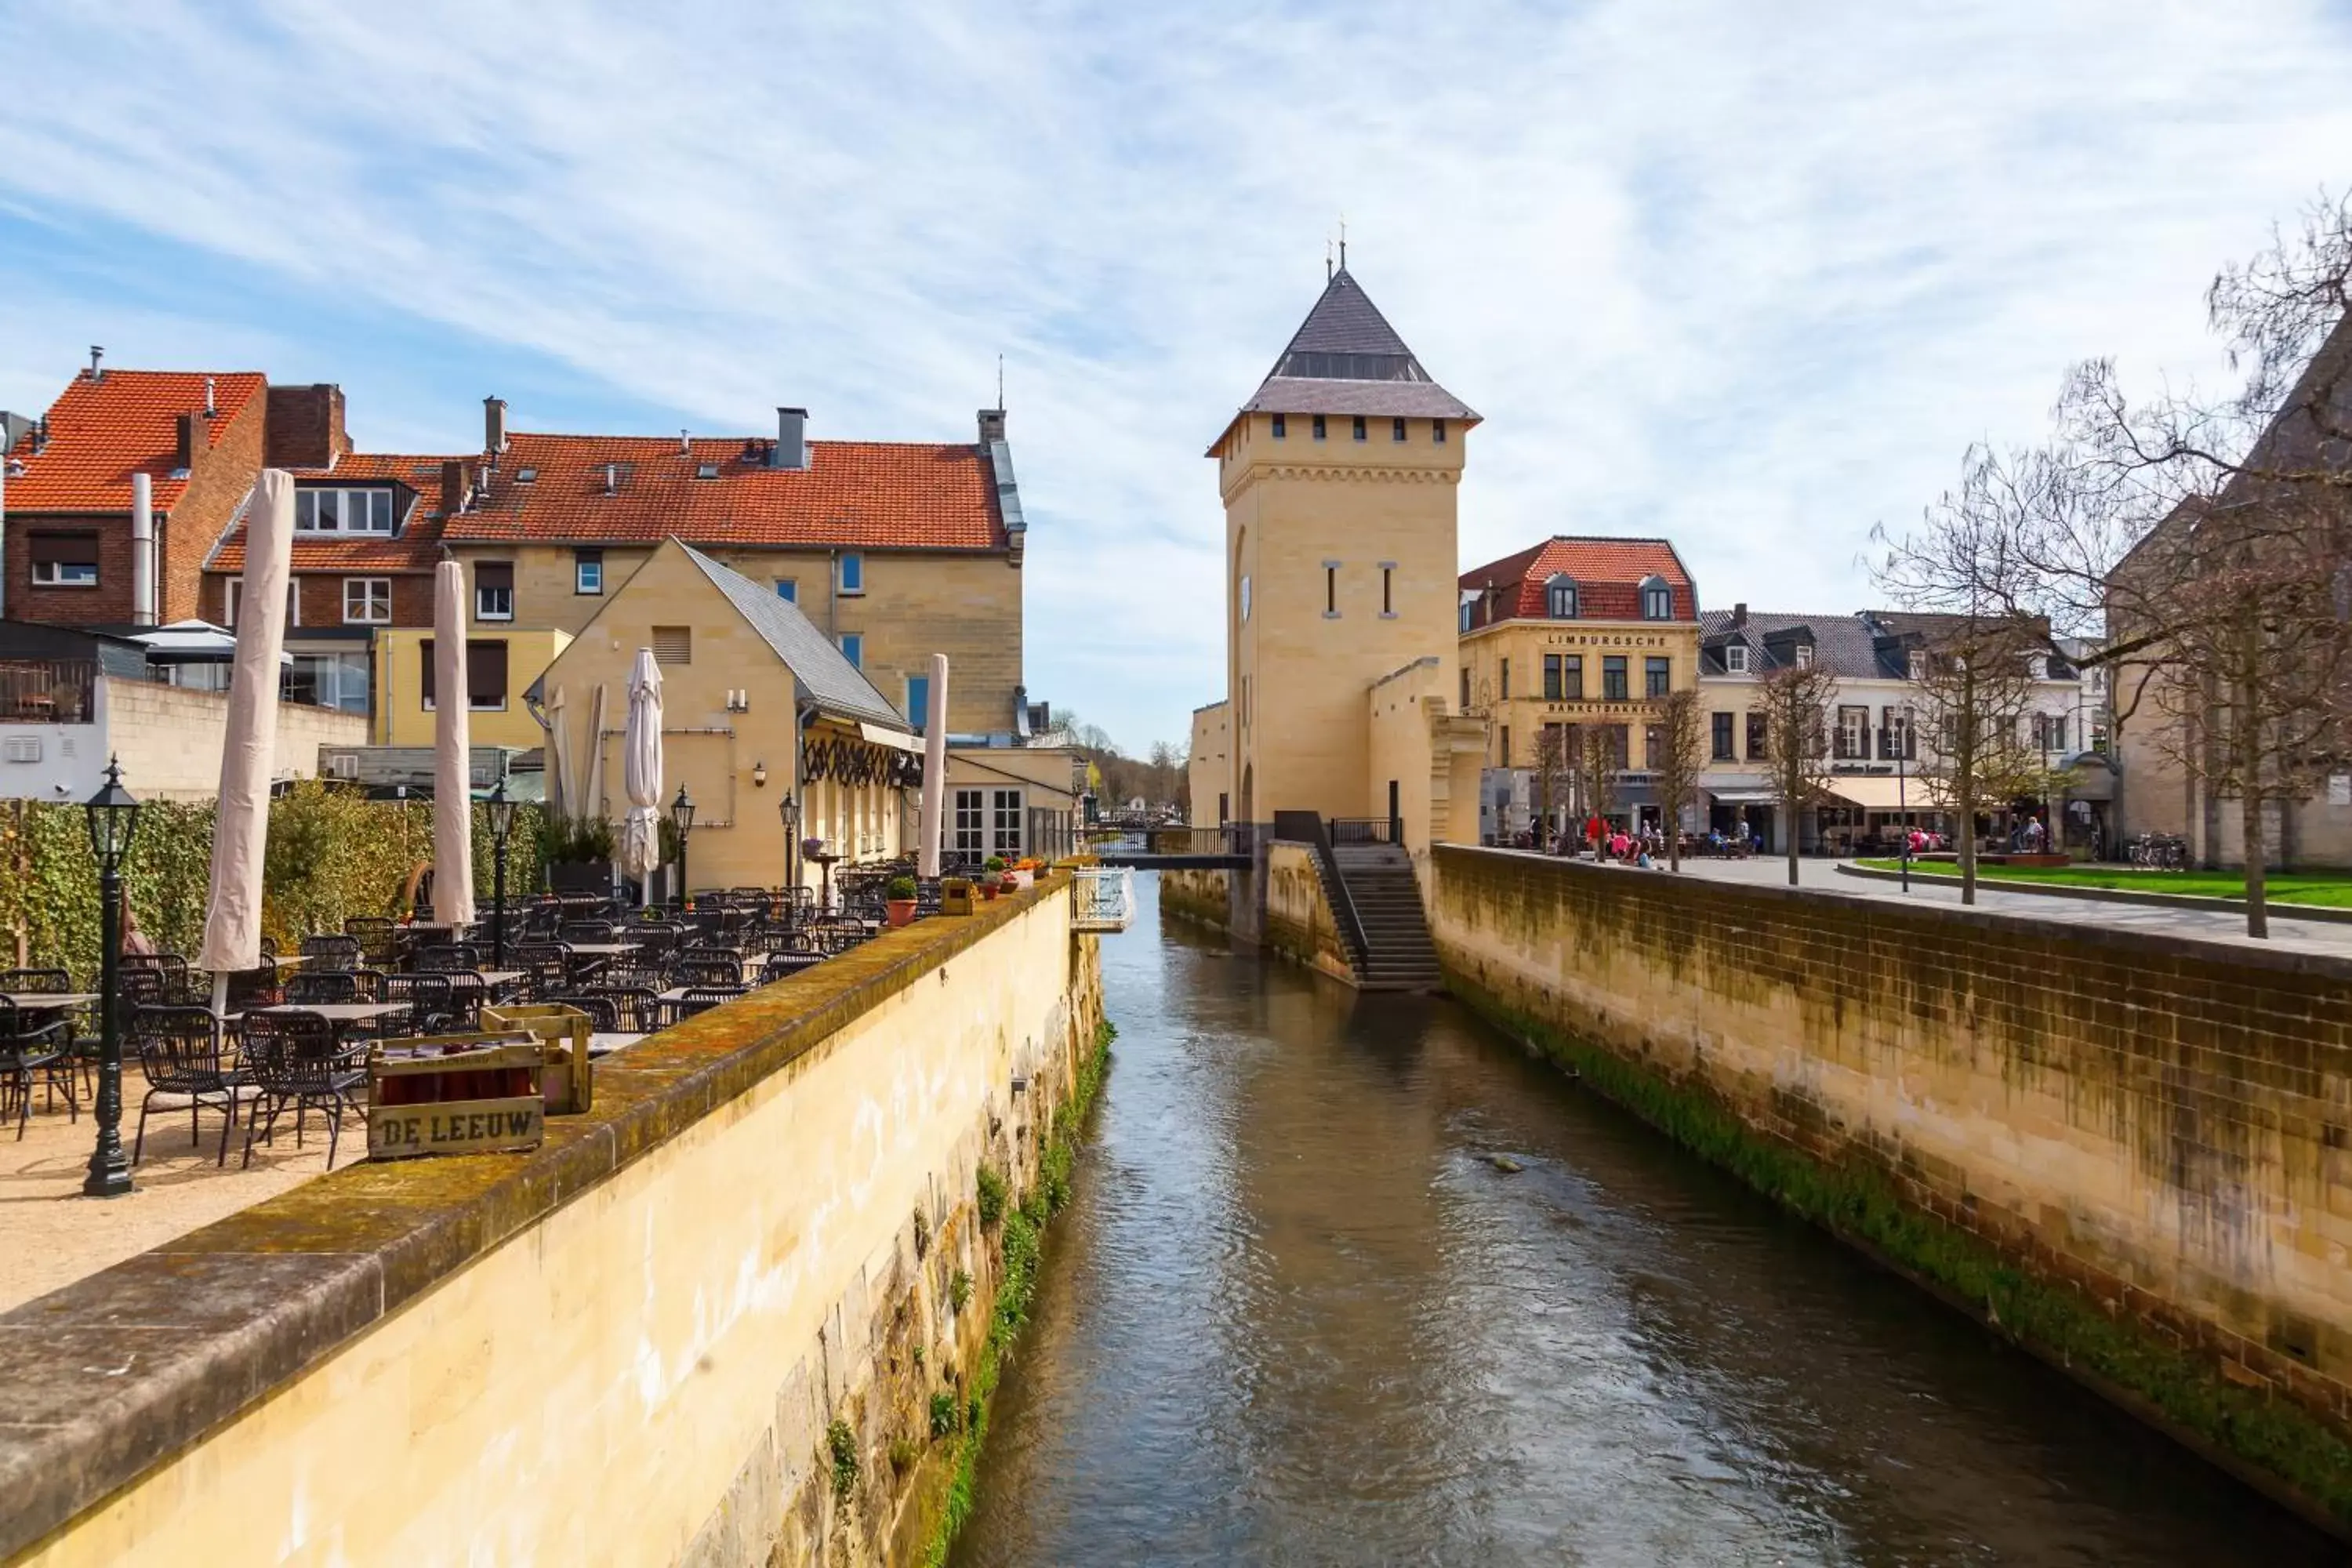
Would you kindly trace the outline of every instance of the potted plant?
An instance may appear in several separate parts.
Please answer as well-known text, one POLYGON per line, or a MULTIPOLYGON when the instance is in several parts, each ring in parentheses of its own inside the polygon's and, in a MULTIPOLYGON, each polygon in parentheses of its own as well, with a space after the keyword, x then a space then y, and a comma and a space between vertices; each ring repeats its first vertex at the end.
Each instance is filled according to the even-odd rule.
POLYGON ((912 877, 901 875, 890 879, 885 888, 887 924, 892 929, 902 928, 913 922, 918 910, 917 883, 912 877))
POLYGON ((1005 864, 1001 857, 990 857, 983 864, 979 885, 985 900, 992 901, 998 897, 1003 889, 1003 880, 1005 864))
POLYGON ((1002 892, 1008 895, 1020 891, 1023 886, 1016 874, 1009 869, 1001 878, 999 885, 1002 892))
POLYGON ((542 819, 539 845, 541 862, 546 867, 549 888, 555 892, 604 893, 611 889, 611 862, 615 846, 611 824, 589 818, 568 817, 542 819))

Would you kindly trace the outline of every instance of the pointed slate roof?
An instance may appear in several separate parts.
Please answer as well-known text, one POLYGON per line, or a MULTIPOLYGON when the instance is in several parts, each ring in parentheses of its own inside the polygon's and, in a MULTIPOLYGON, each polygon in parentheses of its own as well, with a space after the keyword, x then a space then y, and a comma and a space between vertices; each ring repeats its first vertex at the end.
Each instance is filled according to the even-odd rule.
POLYGON ((831 715, 912 733, 907 721, 823 632, 814 627, 795 605, 681 542, 676 542, 691 562, 703 572, 793 674, 799 697, 831 715))
POLYGON ((1257 412, 1442 418, 1475 425, 1480 416, 1435 382, 1345 267, 1337 270, 1255 395, 1235 416, 1257 412))

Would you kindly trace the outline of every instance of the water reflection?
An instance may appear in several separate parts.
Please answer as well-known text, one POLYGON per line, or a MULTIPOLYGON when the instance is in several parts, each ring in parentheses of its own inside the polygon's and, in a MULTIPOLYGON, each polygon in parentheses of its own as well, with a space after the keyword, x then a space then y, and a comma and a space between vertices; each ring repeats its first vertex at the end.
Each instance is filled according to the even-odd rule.
POLYGON ((1004 1386, 960 1563, 2211 1563, 2340 1562, 2326 1542, 1572 1086, 1445 1002, 1358 995, 1293 969, 1232 955, 1181 923, 1161 924, 1143 885, 1137 929, 1104 946, 1109 1009, 1123 1031, 1092 1151, 1046 1266, 1038 1311, 1004 1386))

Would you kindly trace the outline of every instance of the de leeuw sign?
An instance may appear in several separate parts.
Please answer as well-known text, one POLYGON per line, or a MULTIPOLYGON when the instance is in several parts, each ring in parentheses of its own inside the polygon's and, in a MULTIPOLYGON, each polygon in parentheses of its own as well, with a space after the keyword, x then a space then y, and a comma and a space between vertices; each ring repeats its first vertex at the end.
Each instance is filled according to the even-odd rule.
POLYGON ((544 1133, 544 1104, 540 1096, 372 1108, 368 1127, 369 1152, 373 1159, 397 1159, 434 1154, 462 1153, 525 1149, 539 1146, 544 1133))

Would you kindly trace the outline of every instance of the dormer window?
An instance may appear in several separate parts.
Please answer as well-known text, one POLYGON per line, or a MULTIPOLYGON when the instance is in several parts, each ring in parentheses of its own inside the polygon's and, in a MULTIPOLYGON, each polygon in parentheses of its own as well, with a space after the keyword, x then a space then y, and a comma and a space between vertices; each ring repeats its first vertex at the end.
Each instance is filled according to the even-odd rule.
POLYGON ((1472 628, 1475 603, 1474 599, 1465 597, 1459 604, 1459 631, 1466 635, 1472 628))
POLYGON ((1559 620, 1577 618, 1578 611, 1578 586, 1572 578, 1560 574, 1549 579, 1546 585, 1546 612, 1549 618, 1559 620))
POLYGON ((719 477, 719 466, 714 462, 705 462, 698 465, 695 476, 696 479, 715 480, 719 477))
POLYGON ((1908 679, 1915 682, 1924 681, 1927 675, 1927 658, 1923 650, 1914 649, 1909 651, 1906 663, 1908 679))
POLYGON ((2042 656, 2033 656, 2029 662, 2029 673, 2032 679, 2039 680, 2048 678, 2048 659, 2042 656))
POLYGON ((388 489, 298 489, 295 499, 295 524, 298 533, 350 533, 388 535, 394 531, 393 491, 388 489))
POLYGON ((1806 668, 1811 666, 1813 655, 1813 647, 1809 643, 1799 643, 1794 646, 1793 654, 1794 666, 1798 668, 1806 668))
POLYGON ((1749 668, 1749 650, 1744 643, 1727 644, 1723 650, 1725 668, 1728 673, 1747 673, 1749 668))
POLYGON ((1671 589, 1662 578, 1652 576, 1642 584, 1641 591, 1643 618, 1653 620, 1665 620, 1673 618, 1673 596, 1671 589))
POLYGON ((536 468, 524 467, 518 469, 515 476, 515 482, 520 485, 533 484, 538 477, 536 468))

